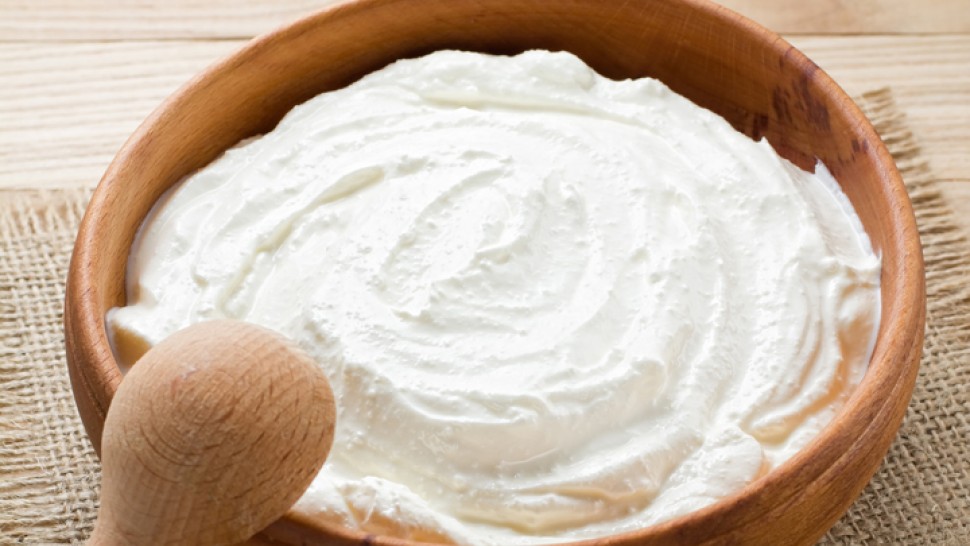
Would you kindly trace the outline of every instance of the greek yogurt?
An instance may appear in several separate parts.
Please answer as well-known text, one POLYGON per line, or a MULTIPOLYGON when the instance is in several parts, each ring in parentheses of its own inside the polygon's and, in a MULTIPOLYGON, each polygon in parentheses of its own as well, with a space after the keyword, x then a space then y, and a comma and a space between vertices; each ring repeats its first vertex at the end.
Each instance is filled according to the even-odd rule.
POLYGON ((336 438, 328 461, 298 505, 301 511, 368 532, 438 542, 483 545, 535 544, 601 536, 632 530, 703 507, 751 483, 810 442, 845 402, 866 371, 880 315, 880 262, 851 205, 823 164, 806 173, 779 156, 766 141, 755 142, 654 79, 609 81, 571 54, 533 51, 510 58, 444 50, 422 58, 399 61, 341 90, 325 93, 295 108, 267 135, 244 141, 167 193, 149 216, 132 248, 127 271, 128 306, 110 311, 109 326, 118 353, 131 361, 152 344, 197 321, 229 317, 261 324, 291 336, 318 361, 332 383, 338 407, 336 438))

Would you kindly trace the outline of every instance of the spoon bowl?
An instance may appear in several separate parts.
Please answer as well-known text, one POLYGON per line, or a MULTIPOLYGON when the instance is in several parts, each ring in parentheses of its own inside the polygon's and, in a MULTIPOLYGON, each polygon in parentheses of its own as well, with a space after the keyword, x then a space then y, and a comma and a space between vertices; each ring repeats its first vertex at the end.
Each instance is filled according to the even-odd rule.
POLYGON ((323 465, 333 441, 335 406, 329 383, 312 359, 286 338, 267 329, 239 321, 220 320, 196 324, 173 334, 149 350, 132 368, 119 387, 106 418, 102 443, 102 490, 98 520, 89 544, 93 546, 154 545, 208 546, 243 542, 284 514, 304 492, 323 465))

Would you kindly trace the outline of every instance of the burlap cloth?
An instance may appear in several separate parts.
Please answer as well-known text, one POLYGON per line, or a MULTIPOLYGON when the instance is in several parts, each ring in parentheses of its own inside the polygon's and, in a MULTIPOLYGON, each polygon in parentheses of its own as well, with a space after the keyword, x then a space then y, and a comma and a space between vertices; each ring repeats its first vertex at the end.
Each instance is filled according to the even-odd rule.
MULTIPOLYGON (((9 192, 0 194, 0 445, 0 544, 79 543, 90 533, 98 505, 99 465, 76 412, 65 363, 61 317, 66 272, 76 229, 90 190, 9 192)), ((859 97, 859 101, 893 153, 909 189, 916 210, 926 258, 928 301, 928 324, 922 366, 907 418, 883 465, 861 497, 821 542, 827 544, 970 544, 970 286, 970 244, 964 239, 887 89, 859 97)))

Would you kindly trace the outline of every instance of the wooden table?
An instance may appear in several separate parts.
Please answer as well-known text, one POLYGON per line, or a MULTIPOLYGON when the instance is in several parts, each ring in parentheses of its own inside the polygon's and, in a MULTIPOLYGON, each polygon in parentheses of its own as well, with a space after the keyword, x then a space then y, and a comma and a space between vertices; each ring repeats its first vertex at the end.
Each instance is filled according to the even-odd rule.
MULTIPOLYGON (((159 102, 200 69, 241 46, 249 38, 334 0, 0 0, 0 197, 9 189, 93 186, 126 137, 159 102)), ((970 234, 970 0, 723 0, 725 4, 781 33, 831 74, 851 94, 886 86, 891 86, 946 193, 970 234)))

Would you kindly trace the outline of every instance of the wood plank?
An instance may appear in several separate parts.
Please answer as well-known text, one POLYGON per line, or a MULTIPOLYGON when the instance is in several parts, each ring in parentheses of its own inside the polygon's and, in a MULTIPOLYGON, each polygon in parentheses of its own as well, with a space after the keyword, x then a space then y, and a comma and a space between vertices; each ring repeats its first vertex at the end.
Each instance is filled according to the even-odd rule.
MULTIPOLYGON (((209 38, 245 38, 264 32, 302 15, 335 3, 340 0, 209 0, 202 2, 195 0, 116 0, 112 2, 101 0, 0 0, 0 41, 143 40, 209 38)), ((932 0, 924 3, 906 0, 720 0, 726 5, 781 33, 788 34, 856 34, 886 33, 913 34, 970 32, 970 6, 966 0, 932 0)))
POLYGON ((966 0, 931 0, 923 2, 908 0, 717 0, 722 4, 749 17, 775 31, 785 35, 800 34, 909 34, 970 33, 970 3, 966 0))
POLYGON ((249 38, 306 14, 335 3, 340 0, 207 0, 203 2, 196 0, 116 0, 109 2, 102 0, 0 0, 0 39, 8 41, 122 40, 249 38))
POLYGON ((96 185, 112 157, 141 121, 168 95, 206 65, 238 48, 243 42, 211 41, 207 42, 162 42, 51 44, 0 44, 0 121, 0 188, 76 187, 96 185))

